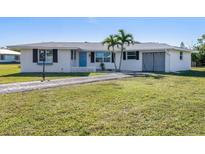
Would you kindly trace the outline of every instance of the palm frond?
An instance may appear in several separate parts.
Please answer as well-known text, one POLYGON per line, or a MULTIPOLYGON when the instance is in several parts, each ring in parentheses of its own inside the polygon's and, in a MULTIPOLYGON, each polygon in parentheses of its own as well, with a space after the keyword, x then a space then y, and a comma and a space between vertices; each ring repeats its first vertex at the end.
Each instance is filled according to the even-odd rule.
POLYGON ((108 45, 107 48, 109 51, 111 46, 109 45, 108 45))
POLYGON ((125 43, 129 45, 134 43, 133 35, 129 33, 125 33, 125 31, 121 29, 117 31, 120 32, 116 35, 115 36, 117 39, 118 43, 123 44, 125 43))
POLYGON ((123 38, 125 37, 125 31, 123 29, 119 29, 118 31, 120 36, 123 38))
POLYGON ((118 43, 117 39, 115 35, 109 35, 102 43, 103 45, 107 45, 108 50, 110 50, 111 46, 114 50, 114 48, 118 43))

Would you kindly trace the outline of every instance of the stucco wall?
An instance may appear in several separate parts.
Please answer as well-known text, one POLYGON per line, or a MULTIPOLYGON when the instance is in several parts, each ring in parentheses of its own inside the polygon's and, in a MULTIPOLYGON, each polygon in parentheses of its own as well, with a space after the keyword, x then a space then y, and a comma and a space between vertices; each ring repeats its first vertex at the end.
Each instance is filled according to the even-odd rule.
MULTIPOLYGON (((171 71, 171 72, 183 70, 187 70, 191 69, 191 53, 189 52, 183 52, 183 60, 180 60, 180 52, 178 51, 166 51, 165 56, 165 71, 167 72, 171 71)), ((71 61, 71 54, 70 50, 58 50, 58 63, 54 63, 51 65, 46 65, 46 72, 71 72, 71 66, 76 67, 80 66, 79 65, 79 52, 77 52, 76 59, 75 61, 71 61)), ((21 66, 22 72, 42 72, 42 65, 36 64, 38 63, 33 63, 33 54, 32 50, 22 50, 21 53, 21 66)), ((139 60, 122 60, 122 65, 121 70, 130 71, 142 71, 142 53, 145 52, 163 52, 161 51, 139 51, 139 60)), ((90 67, 95 67, 100 70, 100 63, 94 62, 96 63, 91 63, 90 60, 90 52, 87 52, 87 66, 90 67)), ((110 63, 104 63, 106 69, 114 69, 114 63, 108 62, 110 63)), ((117 53, 116 56, 116 61, 117 67, 119 66, 120 54, 121 53, 117 53)))
MULTIPOLYGON (((142 69, 142 54, 143 53, 139 52, 139 60, 122 60, 121 70, 128 71, 141 71, 142 69)), ((87 57, 88 61, 88 66, 96 66, 97 69, 101 69, 100 66, 100 62, 90 63, 90 55, 89 57, 90 52, 89 52, 87 56, 89 56, 87 57)), ((115 67, 114 68, 114 63, 108 62, 104 62, 106 70, 107 69, 114 69, 115 67)), ((116 62, 117 68, 119 67, 120 57, 120 52, 119 52, 117 53, 116 54, 116 62)))
POLYGON ((170 60, 169 71, 172 72, 187 70, 190 70, 191 68, 191 52, 183 52, 183 58, 184 59, 180 60, 180 51, 169 51, 169 56, 170 60))
POLYGON ((142 52, 139 52, 139 60, 134 59, 130 59, 122 60, 122 70, 127 71, 142 71, 142 52))
POLYGON ((167 51, 165 51, 165 72, 169 72, 170 70, 170 53, 167 51))
MULTIPOLYGON (((58 50, 58 63, 55 63, 46 65, 45 70, 47 72, 70 72, 70 62, 71 64, 70 57, 70 52, 67 51, 69 50, 58 50)), ((36 64, 38 63, 33 63, 33 54, 32 50, 22 50, 21 53, 21 71, 24 72, 42 72, 42 65, 36 64)))

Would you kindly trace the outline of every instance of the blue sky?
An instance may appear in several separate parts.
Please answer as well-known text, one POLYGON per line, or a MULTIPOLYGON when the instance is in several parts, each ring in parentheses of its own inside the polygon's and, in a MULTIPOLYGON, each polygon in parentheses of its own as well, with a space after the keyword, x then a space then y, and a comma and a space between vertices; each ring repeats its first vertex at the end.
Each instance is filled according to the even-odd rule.
POLYGON ((50 41, 101 41, 110 34, 116 33, 118 29, 123 29, 128 32, 132 33, 136 41, 145 42, 158 42, 167 43, 171 45, 179 45, 182 40, 185 44, 185 45, 189 46, 193 45, 196 41, 198 37, 205 33, 205 18, 75 18, 21 18, 0 18, 0 46, 12 45, 17 44, 50 41))

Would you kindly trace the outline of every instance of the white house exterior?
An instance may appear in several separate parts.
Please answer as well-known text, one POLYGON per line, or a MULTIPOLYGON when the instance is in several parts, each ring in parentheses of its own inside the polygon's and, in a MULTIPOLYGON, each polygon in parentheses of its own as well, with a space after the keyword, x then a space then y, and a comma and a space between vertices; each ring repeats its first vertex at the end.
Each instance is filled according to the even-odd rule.
MULTIPOLYGON (((21 45, 9 46, 10 49, 17 49, 21 50, 21 72, 42 72, 42 54, 44 50, 46 53, 46 72, 93 72, 100 69, 100 63, 105 63, 105 69, 112 70, 114 69, 114 56, 116 56, 116 63, 119 67, 120 55, 120 49, 116 48, 114 53, 108 51, 107 46, 102 45, 101 43, 93 42, 45 42, 41 43, 27 44, 21 45)), ((134 45, 126 46, 126 52, 123 53, 122 60, 121 70, 126 71, 148 71, 153 72, 157 71, 168 72, 172 72, 186 70, 191 70, 191 50, 160 43, 135 43, 134 45)))
POLYGON ((20 62, 20 53, 18 52, 6 49, 0 49, 0 63, 9 63, 16 62, 20 62))

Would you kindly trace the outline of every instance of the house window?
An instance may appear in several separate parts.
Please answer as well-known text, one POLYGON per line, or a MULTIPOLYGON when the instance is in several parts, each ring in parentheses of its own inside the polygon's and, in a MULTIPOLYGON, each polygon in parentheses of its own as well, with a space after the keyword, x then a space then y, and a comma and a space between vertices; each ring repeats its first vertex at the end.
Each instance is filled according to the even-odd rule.
POLYGON ((111 62, 111 52, 96 52, 96 62, 111 62))
POLYGON ((180 60, 183 60, 183 52, 180 52, 180 60))
POLYGON ((3 60, 5 60, 5 56, 4 55, 0 55, 0 59, 3 60))
POLYGON ((76 50, 71 50, 71 60, 76 60, 76 50))
POLYGON ((19 60, 19 56, 16 55, 15 58, 15 60, 19 60))
POLYGON ((104 52, 104 62, 110 62, 111 60, 111 53, 109 52, 104 52))
POLYGON ((44 59, 44 51, 45 53, 45 63, 53 63, 53 51, 51 50, 39 50, 39 54, 37 55, 39 55, 38 60, 39 63, 43 63, 44 59))
POLYGON ((139 60, 139 51, 134 51, 130 52, 127 52, 127 59, 134 60, 132 59, 139 60))
POLYGON ((96 62, 103 62, 104 54, 104 52, 97 52, 96 55, 96 62))

